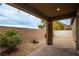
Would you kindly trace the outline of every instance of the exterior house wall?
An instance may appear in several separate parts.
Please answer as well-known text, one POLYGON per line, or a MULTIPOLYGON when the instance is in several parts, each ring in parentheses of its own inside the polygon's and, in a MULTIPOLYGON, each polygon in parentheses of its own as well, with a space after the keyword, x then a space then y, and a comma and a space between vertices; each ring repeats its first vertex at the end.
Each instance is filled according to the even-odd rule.
POLYGON ((72 28, 72 33, 73 39, 76 43, 76 17, 73 21, 72 28))

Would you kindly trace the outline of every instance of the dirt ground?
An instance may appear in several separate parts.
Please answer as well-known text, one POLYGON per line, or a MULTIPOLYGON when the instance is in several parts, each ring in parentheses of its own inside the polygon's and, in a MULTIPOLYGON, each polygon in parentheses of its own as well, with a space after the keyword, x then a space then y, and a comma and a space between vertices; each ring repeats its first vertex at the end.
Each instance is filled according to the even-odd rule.
POLYGON ((32 52, 44 45, 45 45, 46 40, 45 42, 46 38, 45 37, 45 31, 40 29, 33 29, 25 28, 21 28, 7 27, 0 27, 0 31, 9 30, 13 30, 13 29, 19 32, 20 34, 21 32, 22 40, 21 44, 17 46, 17 50, 15 51, 11 51, 11 52, 7 54, 6 53, 3 55, 12 56, 22 56, 27 55, 32 52), (31 42, 34 40, 38 41, 38 43, 35 43, 35 44, 31 42))

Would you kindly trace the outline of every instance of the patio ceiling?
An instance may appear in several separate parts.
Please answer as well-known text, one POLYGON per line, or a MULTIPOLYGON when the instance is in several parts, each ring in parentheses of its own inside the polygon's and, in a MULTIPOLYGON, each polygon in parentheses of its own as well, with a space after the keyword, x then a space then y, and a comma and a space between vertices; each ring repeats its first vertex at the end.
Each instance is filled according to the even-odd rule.
POLYGON ((8 4, 10 5, 24 11, 38 17, 43 19, 46 20, 57 20, 61 19, 68 18, 75 16, 77 10, 78 4, 66 4, 68 3, 64 4, 60 3, 60 4, 53 3, 47 4, 49 3, 12 3, 8 4))

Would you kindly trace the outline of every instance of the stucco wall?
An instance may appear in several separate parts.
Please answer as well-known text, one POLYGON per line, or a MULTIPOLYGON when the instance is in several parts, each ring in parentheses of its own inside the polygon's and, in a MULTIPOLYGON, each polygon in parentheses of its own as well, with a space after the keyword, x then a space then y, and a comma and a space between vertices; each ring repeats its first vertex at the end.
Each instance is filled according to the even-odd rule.
POLYGON ((14 28, 10 27, 1 27, 0 25, 0 31, 8 30, 13 29, 14 29, 20 33, 22 34, 22 38, 23 40, 21 41, 25 42, 32 41, 34 39, 38 40, 45 39, 45 31, 40 29, 35 29, 23 28, 16 28, 12 27, 14 28))
POLYGON ((76 41, 76 18, 75 18, 72 25, 72 32, 73 40, 76 41))

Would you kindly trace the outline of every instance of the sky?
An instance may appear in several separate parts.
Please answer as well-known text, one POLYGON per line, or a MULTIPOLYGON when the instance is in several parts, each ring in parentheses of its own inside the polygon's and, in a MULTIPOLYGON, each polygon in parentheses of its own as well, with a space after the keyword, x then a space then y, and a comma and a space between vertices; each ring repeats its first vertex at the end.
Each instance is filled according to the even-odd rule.
POLYGON ((71 21, 71 19, 64 19, 59 21, 64 24, 70 25, 71 21))
POLYGON ((37 28, 40 23, 41 23, 41 19, 38 18, 29 14, 15 8, 5 4, 1 4, 3 5, 0 5, 0 26, 8 26, 21 27, 32 27, 37 28))
MULTIPOLYGON (((4 26, 15 27, 30 28, 38 28, 38 25, 41 24, 41 19, 34 16, 30 14, 24 12, 13 7, 6 4, 1 4, 0 7, 0 26, 4 26)), ((61 21, 63 20, 59 21, 65 24, 69 24, 70 22, 69 18, 68 20, 64 21, 66 20, 61 21)))

